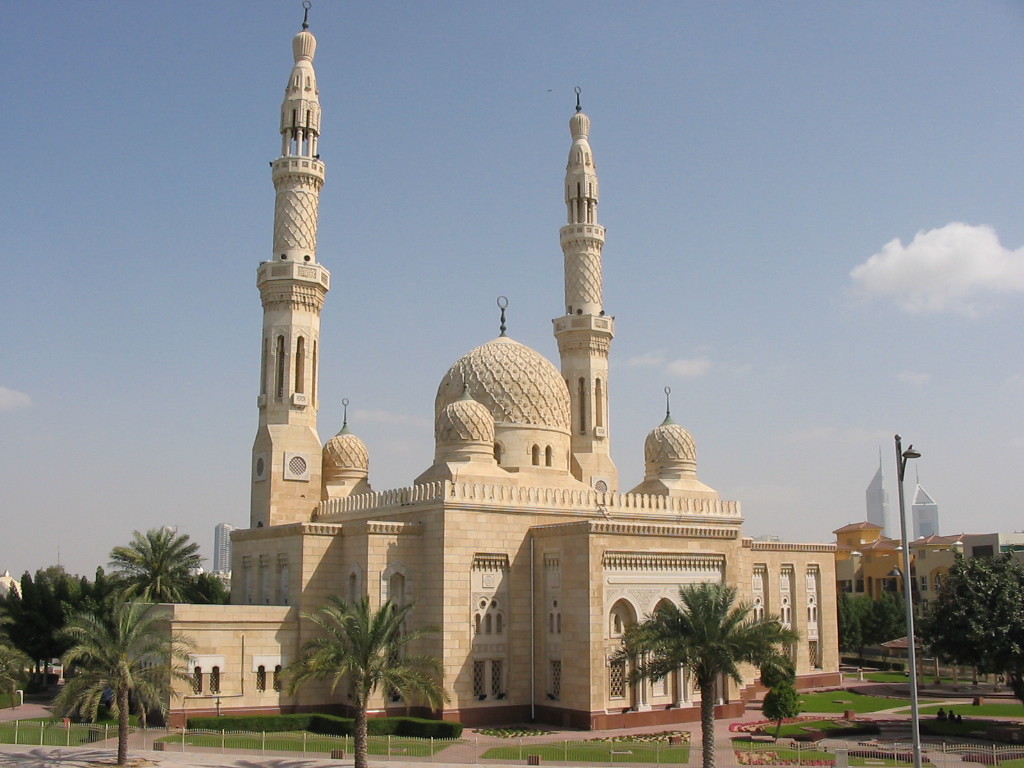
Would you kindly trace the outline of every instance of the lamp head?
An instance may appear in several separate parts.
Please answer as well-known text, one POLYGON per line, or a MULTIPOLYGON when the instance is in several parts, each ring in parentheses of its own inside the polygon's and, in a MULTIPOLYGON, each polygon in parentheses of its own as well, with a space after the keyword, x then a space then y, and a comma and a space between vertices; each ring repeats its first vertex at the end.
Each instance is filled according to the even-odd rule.
POLYGON ((914 449, 912 444, 901 454, 904 460, 912 459, 916 459, 921 457, 921 453, 915 449, 914 449))

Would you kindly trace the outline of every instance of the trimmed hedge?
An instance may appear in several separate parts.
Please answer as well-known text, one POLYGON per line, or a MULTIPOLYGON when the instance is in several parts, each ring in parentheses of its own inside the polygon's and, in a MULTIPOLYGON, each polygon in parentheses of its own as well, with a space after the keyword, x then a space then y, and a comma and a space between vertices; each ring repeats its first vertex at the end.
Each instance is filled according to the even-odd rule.
MULTIPOLYGON (((298 714, 207 717, 188 718, 187 727, 194 730, 267 732, 304 731, 327 735, 350 736, 354 733, 355 721, 351 718, 315 713, 302 713, 298 714)), ((457 738, 461 735, 463 727, 460 723, 411 717, 386 717, 367 720, 367 733, 372 736, 393 735, 423 738, 457 738)))

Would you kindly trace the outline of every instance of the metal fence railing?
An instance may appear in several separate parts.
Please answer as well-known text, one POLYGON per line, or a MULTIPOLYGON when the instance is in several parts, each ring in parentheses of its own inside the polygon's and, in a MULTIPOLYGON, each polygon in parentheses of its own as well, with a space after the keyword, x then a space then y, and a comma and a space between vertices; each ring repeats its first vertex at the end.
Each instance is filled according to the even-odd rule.
MULTIPOLYGON (((462 739, 426 739, 392 736, 370 736, 367 744, 373 760, 430 762, 438 764, 567 765, 701 766, 701 742, 689 743, 679 735, 658 737, 626 736, 569 739, 555 734, 513 738, 498 738, 469 733, 462 739)), ((716 765, 720 768, 744 766, 781 766, 849 768, 908 768, 913 765, 912 745, 904 742, 822 740, 818 742, 801 742, 785 738, 774 741, 737 738, 716 744, 716 765)), ((352 736, 334 736, 300 732, 256 732, 147 729, 131 728, 128 749, 202 753, 236 753, 253 755, 352 758, 352 736)), ((118 727, 111 725, 89 725, 41 720, 0 722, 0 743, 34 746, 116 748, 118 727)), ((925 765, 938 766, 950 761, 1012 768, 1024 768, 1024 746, 975 741, 922 744, 925 765)))

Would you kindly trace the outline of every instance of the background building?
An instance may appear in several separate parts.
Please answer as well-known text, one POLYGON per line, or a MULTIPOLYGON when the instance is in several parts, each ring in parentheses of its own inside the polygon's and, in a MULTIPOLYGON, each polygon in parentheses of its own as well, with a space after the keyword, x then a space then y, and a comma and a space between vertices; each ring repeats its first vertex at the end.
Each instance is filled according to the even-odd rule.
POLYGON ((913 496, 911 507, 913 526, 913 539, 939 535, 939 507, 918 482, 913 496))
POLYGON ((884 486, 884 479, 882 469, 882 458, 880 452, 879 459, 879 467, 866 490, 865 494, 866 506, 866 520, 880 527, 884 536, 898 536, 898 532, 894 531, 890 518, 888 494, 884 486))
POLYGON ((231 572, 231 556, 232 548, 230 535, 232 531, 236 530, 236 526, 225 523, 220 523, 215 527, 214 536, 213 572, 220 574, 231 572))

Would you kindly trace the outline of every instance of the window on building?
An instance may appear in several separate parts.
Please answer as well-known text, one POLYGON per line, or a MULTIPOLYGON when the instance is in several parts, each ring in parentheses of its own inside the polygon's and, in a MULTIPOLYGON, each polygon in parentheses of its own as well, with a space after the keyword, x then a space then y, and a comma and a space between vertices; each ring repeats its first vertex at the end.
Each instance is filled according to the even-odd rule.
POLYGON ((283 335, 277 336, 276 355, 275 398, 280 401, 284 398, 285 380, 285 340, 283 335))
POLYGON ((213 666, 209 676, 209 686, 211 694, 220 694, 220 668, 217 666, 213 666))
POLYGON ((297 340, 294 377, 295 383, 295 392, 300 393, 305 393, 305 368, 304 364, 305 358, 305 338, 300 336, 297 340))
POLYGON ((604 426, 603 421, 604 399, 602 380, 598 379, 595 382, 594 420, 596 426, 600 427, 604 426))
POLYGON ((540 450, 539 446, 534 444, 531 449, 531 462, 533 466, 540 466, 540 450))
POLYGON ((547 446, 545 449, 545 466, 550 467, 553 465, 553 452, 551 446, 547 446))
POLYGON ((550 688, 549 692, 552 698, 556 700, 560 698, 561 690, 562 667, 560 659, 551 659, 549 667, 549 684, 550 688))
POLYGON ((272 684, 273 690, 276 692, 280 692, 282 687, 282 682, 281 677, 282 669, 282 665, 276 665, 273 671, 272 684))
POLYGON ((256 671, 256 690, 263 693, 266 689, 266 669, 264 665, 259 665, 256 671))
POLYGON ((193 694, 202 694, 203 690, 203 675, 201 667, 196 666, 193 670, 192 679, 191 681, 193 694))
POLYGON ((624 659, 610 660, 609 667, 609 698, 614 699, 620 699, 625 698, 626 686, 626 663, 624 659))
POLYGON ((491 659, 491 672, 490 689, 492 698, 504 698, 503 673, 503 660, 499 659, 491 659))
POLYGON ((485 675, 486 666, 484 661, 477 660, 473 662, 473 690, 476 697, 481 700, 486 698, 485 675))

